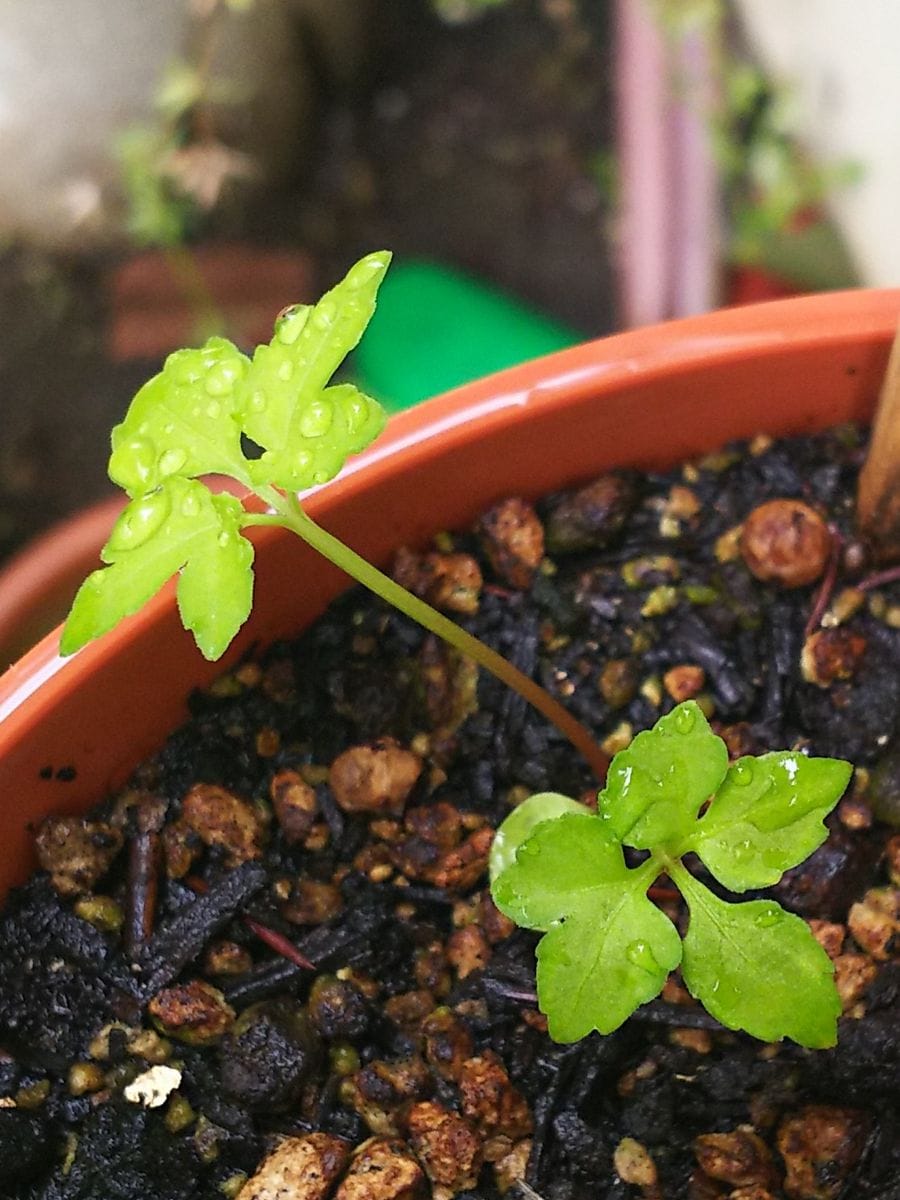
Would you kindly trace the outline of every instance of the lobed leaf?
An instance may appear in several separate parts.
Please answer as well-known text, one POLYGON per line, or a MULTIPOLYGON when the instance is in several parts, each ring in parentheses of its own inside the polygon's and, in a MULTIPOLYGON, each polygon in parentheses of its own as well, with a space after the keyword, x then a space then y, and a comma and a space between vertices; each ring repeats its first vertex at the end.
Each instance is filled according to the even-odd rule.
POLYGON ((609 769, 606 786, 599 796, 598 811, 615 837, 633 848, 650 849, 681 841, 691 830, 701 807, 719 787, 727 771, 728 757, 724 742, 713 733, 702 711, 694 701, 686 701, 659 720, 652 729, 639 733, 626 749, 616 754, 609 769))
POLYGON ((240 533, 242 506, 230 495, 212 495, 202 483, 175 477, 166 480, 156 491, 133 500, 121 514, 101 555, 107 566, 90 574, 78 591, 60 640, 61 653, 69 654, 116 625, 124 617, 134 613, 174 575, 183 569, 177 590, 181 614, 206 658, 216 658, 222 653, 249 613, 252 594, 252 546, 240 533))
POLYGON ((808 1048, 832 1047, 837 1041, 837 1019, 842 1008, 833 980, 834 966, 803 920, 768 899, 731 904, 721 900, 681 867, 675 879, 689 905, 690 921, 683 949, 682 972, 687 988, 717 1020, 730 1029, 741 1029, 766 1042, 788 1037, 808 1048))
POLYGON ((539 823, 570 813, 585 815, 587 811, 582 803, 557 793, 539 793, 530 796, 512 811, 497 828, 491 847, 489 862, 489 873, 492 884, 507 867, 514 863, 518 849, 539 823))
POLYGON ((518 848, 515 862, 496 878, 492 894, 499 908, 522 926, 547 930, 537 949, 537 981, 539 1005, 548 1018, 549 1033, 556 1041, 573 1042, 595 1030, 607 1034, 622 1024, 638 1006, 657 995, 681 956, 681 941, 673 924, 644 894, 652 875, 626 867, 621 847, 595 815, 570 813, 541 822, 518 848))
POLYGON ((325 386, 348 352, 356 346, 374 311, 376 295, 391 257, 386 251, 368 255, 352 267, 345 278, 313 307, 297 306, 287 311, 278 322, 271 343, 258 347, 239 394, 239 417, 245 433, 265 451, 251 466, 250 475, 255 484, 273 485, 296 491, 324 482, 336 475, 349 455, 364 449, 381 431, 387 417, 379 404, 350 384, 325 386))
POLYGON ((786 751, 739 759, 730 769, 689 843, 718 881, 734 892, 776 884, 782 873, 806 859, 829 835, 823 819, 842 796, 852 772, 852 765, 841 760, 808 757, 796 752, 786 751))
POLYGON ((210 473, 226 474, 249 484, 248 463, 241 449, 241 432, 236 420, 236 392, 249 367, 249 361, 230 341, 214 336, 200 349, 180 350, 169 356, 162 371, 146 383, 136 394, 122 422, 112 431, 112 452, 109 464, 109 476, 133 498, 153 491, 171 477, 189 477, 210 473))

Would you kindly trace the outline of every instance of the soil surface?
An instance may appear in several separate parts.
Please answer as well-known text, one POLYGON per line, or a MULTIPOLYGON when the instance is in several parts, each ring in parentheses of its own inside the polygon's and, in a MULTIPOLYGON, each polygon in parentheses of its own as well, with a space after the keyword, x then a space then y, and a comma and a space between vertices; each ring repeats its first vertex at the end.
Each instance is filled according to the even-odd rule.
MULTIPOLYGON (((805 919, 833 961, 843 1010, 835 1049, 811 1052, 788 1042, 769 1046, 717 1025, 673 976, 662 993, 612 1034, 568 1046, 551 1043, 534 999, 534 935, 514 928, 490 903, 484 871, 493 828, 529 791, 553 789, 590 801, 596 789, 574 752, 532 709, 368 596, 351 592, 299 641, 239 667, 192 701, 194 719, 89 819, 52 819, 36 835, 44 871, 13 896, 0 927, 0 1175, 12 1200, 120 1200, 271 1196, 294 1172, 299 1200, 408 1200, 420 1196, 483 1200, 526 1194, 548 1200, 718 1200, 899 1200, 900 848, 896 743, 900 681, 900 584, 868 575, 864 552, 851 540, 853 481, 864 450, 857 430, 843 429, 817 438, 724 451, 664 476, 617 472, 581 493, 497 506, 475 531, 442 537, 433 552, 400 554, 394 571, 559 695, 611 753, 687 695, 695 697, 735 756, 788 746, 850 759, 858 768, 824 845, 769 893, 805 919), (774 530, 760 504, 775 499, 788 523, 774 530)), ((685 913, 665 888, 654 897, 684 931, 685 913)))
MULTIPOLYGON (((341 276, 353 260, 376 246, 387 246, 403 257, 427 257, 471 272, 588 335, 608 332, 613 325, 612 289, 606 233, 607 205, 599 164, 608 148, 611 126, 607 6, 593 1, 516 0, 465 26, 440 23, 425 0, 392 0, 381 8, 365 67, 353 83, 338 87, 322 78, 312 151, 298 161, 293 183, 280 192, 266 191, 245 212, 224 211, 211 221, 205 239, 225 238, 298 255, 309 269, 311 299, 341 276)), ((0 443, 0 562, 59 518, 111 491, 105 472, 109 433, 139 385, 160 366, 156 357, 122 363, 109 358, 114 307, 112 280, 129 247, 103 256, 61 257, 13 244, 0 253, 0 390, 4 425, 0 443)), ((273 317, 286 301, 308 297, 281 297, 273 301, 273 317)))

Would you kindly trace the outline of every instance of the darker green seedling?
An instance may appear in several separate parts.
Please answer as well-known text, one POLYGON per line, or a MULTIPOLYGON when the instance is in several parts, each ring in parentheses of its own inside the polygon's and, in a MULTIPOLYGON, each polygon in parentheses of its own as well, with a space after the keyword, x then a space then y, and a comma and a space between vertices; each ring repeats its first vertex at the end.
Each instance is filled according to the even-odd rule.
POLYGON ((491 858, 492 891, 496 905, 519 925, 544 932, 537 949, 538 999, 556 1041, 574 1042, 594 1030, 607 1034, 660 992, 669 973, 680 965, 686 987, 721 1024, 769 1041, 789 1037, 806 1047, 833 1046, 840 1007, 830 960, 803 920, 766 898, 737 903, 723 900, 683 865, 684 856, 694 853, 715 879, 733 893, 777 884, 783 872, 803 861, 828 835, 823 819, 842 795, 851 773, 850 763, 788 751, 743 758, 729 766, 725 743, 712 732, 698 705, 690 700, 676 707, 614 758, 595 814, 572 799, 554 794, 531 796, 498 829, 491 858), (667 875, 688 903, 689 922, 685 938, 646 893, 660 875, 667 875), (626 866, 624 847, 647 854, 638 866, 626 866))

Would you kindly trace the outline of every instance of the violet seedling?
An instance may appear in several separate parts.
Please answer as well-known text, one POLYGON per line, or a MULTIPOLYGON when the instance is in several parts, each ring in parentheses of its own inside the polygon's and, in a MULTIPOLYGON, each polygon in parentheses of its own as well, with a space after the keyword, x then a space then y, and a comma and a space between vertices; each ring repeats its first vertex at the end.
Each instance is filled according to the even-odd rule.
POLYGON ((697 703, 689 701, 679 705, 614 757, 595 814, 572 799, 554 794, 533 795, 510 814, 497 831, 490 862, 493 900, 518 925, 544 932, 537 948, 537 996, 554 1040, 572 1043, 594 1030, 608 1034, 661 991, 669 972, 680 965, 686 987, 720 1023, 769 1042, 787 1037, 812 1049, 834 1045, 841 1006, 833 979, 833 965, 804 922, 768 898, 736 903, 722 899, 683 865, 685 856, 695 854, 717 882, 732 893, 765 888, 777 883, 783 872, 805 860, 828 836, 823 820, 844 792, 853 767, 847 762, 786 751, 744 757, 729 766, 725 743, 713 733, 697 703), (667 875, 688 904, 689 924, 684 940, 670 919, 649 898, 646 891, 660 875, 667 875), (627 866, 624 847, 647 854, 638 866, 627 866))
POLYGON ((602 778, 608 761, 586 729, 544 689, 464 629, 395 582, 317 524, 307 515, 296 493, 334 478, 350 455, 363 451, 381 432, 387 418, 380 404, 349 383, 330 385, 331 376, 360 339, 374 311, 377 292, 391 258, 387 251, 362 258, 315 306, 294 305, 280 315, 270 344, 258 346, 251 360, 226 339, 212 336, 202 348, 181 350, 169 356, 162 371, 139 390, 121 424, 113 430, 109 475, 131 497, 100 555, 107 565, 90 574, 79 589, 61 636, 60 653, 70 654, 135 612, 175 574, 181 619, 208 660, 220 657, 250 613, 253 588, 253 547, 242 531, 251 526, 280 525, 290 529, 346 573, 514 688, 560 729, 602 778), (228 475, 266 504, 266 513, 252 513, 233 495, 212 493, 197 477, 207 474, 228 475), (245 455, 243 437, 262 449, 258 459, 245 455))

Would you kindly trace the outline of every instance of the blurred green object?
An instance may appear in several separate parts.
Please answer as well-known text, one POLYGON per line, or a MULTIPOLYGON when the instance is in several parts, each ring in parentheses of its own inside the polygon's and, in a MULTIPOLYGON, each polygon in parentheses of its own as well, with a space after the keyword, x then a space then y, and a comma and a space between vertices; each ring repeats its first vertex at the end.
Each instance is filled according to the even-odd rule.
POLYGON ((389 411, 397 411, 482 376, 584 341, 583 335, 545 317, 503 293, 455 270, 423 262, 395 262, 380 289, 376 312, 356 353, 352 371, 362 387, 384 404, 389 411))

